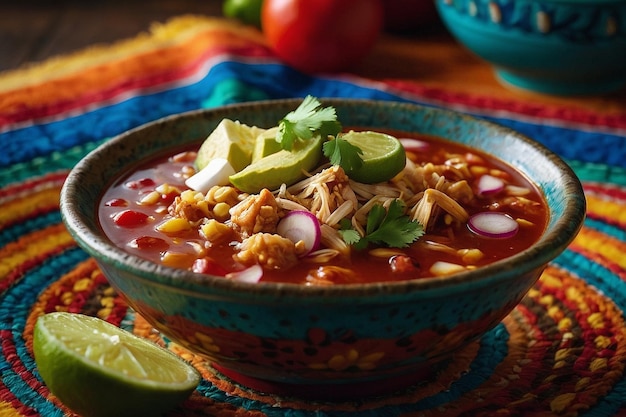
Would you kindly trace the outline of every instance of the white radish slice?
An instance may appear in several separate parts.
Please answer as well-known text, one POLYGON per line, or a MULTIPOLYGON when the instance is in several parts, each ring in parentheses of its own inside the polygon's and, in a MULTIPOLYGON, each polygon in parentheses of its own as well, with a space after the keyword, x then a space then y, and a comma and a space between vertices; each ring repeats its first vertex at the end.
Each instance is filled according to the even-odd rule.
POLYGON ((229 185, 229 176, 235 174, 235 171, 227 159, 221 158, 215 158, 210 161, 203 169, 186 180, 185 183, 190 189, 200 192, 205 193, 214 186, 219 185, 229 185))
POLYGON ((243 270, 226 274, 226 277, 235 281, 250 283, 258 283, 263 275, 263 269, 260 265, 256 264, 243 270))
POLYGON ((485 237, 502 239, 503 238, 509 238, 515 235, 519 229, 519 225, 515 219, 504 213, 496 212, 483 212, 473 215, 468 222, 468 226, 471 231, 477 234, 485 237))
POLYGON ((504 180, 498 178, 491 175, 485 174, 480 177, 477 183, 477 187, 479 195, 492 195, 497 193, 503 190, 505 186, 504 180))
POLYGON ((306 249, 303 256, 317 249, 320 244, 321 234, 321 230, 318 219, 313 214, 308 211, 302 210, 296 210, 288 213, 277 225, 277 233, 295 243, 303 241, 306 249))
POLYGON ((426 142, 418 139, 408 138, 399 138, 400 143, 402 144, 406 151, 410 151, 417 152, 422 151, 428 148, 429 144, 426 142))

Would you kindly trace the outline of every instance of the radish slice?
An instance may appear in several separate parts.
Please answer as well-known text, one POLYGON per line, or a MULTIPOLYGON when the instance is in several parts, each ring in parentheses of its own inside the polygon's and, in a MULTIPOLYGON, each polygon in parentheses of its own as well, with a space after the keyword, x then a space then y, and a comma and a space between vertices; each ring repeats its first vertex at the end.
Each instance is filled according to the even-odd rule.
POLYGON ((260 265, 256 264, 241 271, 229 273, 224 276, 235 281, 250 283, 258 283, 263 275, 263 269, 260 265))
POLYGON ((303 210, 295 210, 288 213, 277 225, 277 233, 282 236, 296 243, 303 240, 306 249, 303 256, 315 250, 319 247, 321 236, 321 230, 318 219, 310 212, 303 210))
POLYGON ((498 212, 483 212, 472 216, 468 222, 468 226, 471 231, 482 236, 492 238, 509 238, 515 235, 519 228, 519 224, 513 218, 506 214, 498 212))
POLYGON ((409 138, 400 138, 398 139, 405 149, 405 150, 410 151, 416 152, 423 151, 429 147, 428 143, 417 139, 409 138))
POLYGON ((480 177, 477 184, 478 192, 481 195, 490 195, 495 194, 503 190, 505 186, 505 184, 503 180, 499 178, 486 174, 480 177))

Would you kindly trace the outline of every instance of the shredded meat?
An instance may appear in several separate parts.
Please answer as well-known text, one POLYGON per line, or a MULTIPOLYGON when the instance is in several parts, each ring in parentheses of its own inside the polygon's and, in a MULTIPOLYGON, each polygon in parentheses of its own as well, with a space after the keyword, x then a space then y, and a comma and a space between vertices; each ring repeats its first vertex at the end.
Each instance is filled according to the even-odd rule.
POLYGON ((427 189, 424 193, 423 198, 415 205, 414 209, 413 218, 422 224, 425 229, 428 229, 433 223, 436 217, 436 213, 440 207, 441 208, 460 222, 466 222, 469 216, 466 210, 456 201, 446 194, 435 189, 427 189))
POLYGON ((315 215, 323 223, 327 223, 330 216, 340 207, 347 209, 348 213, 358 204, 357 198, 350 186, 350 181, 344 170, 338 166, 332 166, 280 192, 278 197, 292 199, 305 207, 315 215), (353 205, 344 205, 345 201, 350 201, 353 205))
POLYGON ((256 233, 245 239, 237 246, 238 251, 234 256, 235 260, 246 265, 259 264, 266 269, 283 269, 291 267, 298 262, 296 245, 292 241, 277 234, 265 233, 256 233))
POLYGON ((356 281, 356 275, 354 271, 343 267, 328 265, 324 265, 310 271, 306 279, 308 285, 323 286, 327 285, 344 284, 356 281))
POLYGON ((275 198, 269 190, 263 188, 258 195, 251 195, 239 203, 235 206, 231 208, 230 212, 232 225, 240 231, 245 236, 250 236, 256 233, 263 232, 273 233, 280 218, 278 206, 275 198))
POLYGON ((463 203, 467 203, 471 202, 475 198, 474 193, 467 181, 468 180, 462 180, 455 182, 451 183, 446 187, 445 192, 448 196, 457 201, 463 203))
POLYGON ((210 218, 212 217, 207 203, 203 199, 203 195, 200 193, 195 193, 191 191, 184 191, 181 195, 177 196, 169 208, 169 212, 173 217, 177 217, 188 220, 191 223, 197 223, 206 218, 210 218))

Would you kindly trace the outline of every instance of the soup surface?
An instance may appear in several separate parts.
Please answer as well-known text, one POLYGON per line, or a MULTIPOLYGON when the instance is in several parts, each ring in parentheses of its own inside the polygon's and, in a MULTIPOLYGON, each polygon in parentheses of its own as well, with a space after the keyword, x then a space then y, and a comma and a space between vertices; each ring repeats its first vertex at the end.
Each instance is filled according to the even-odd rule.
POLYGON ((152 160, 126 175, 107 190, 99 206, 99 217, 104 233, 119 247, 140 257, 169 266, 251 282, 286 282, 307 285, 328 285, 428 278, 479 267, 510 256, 531 246, 543 232, 547 222, 547 208, 541 192, 515 169, 488 155, 444 139, 396 132, 385 132, 401 139, 406 151, 406 167, 387 183, 363 184, 350 180, 341 167, 323 164, 306 179, 295 184, 253 194, 241 192, 231 185, 214 186, 206 192, 191 191, 184 181, 195 174, 196 149, 181 149, 178 153, 152 160), (293 212, 305 212, 312 213, 294 222, 301 227, 302 239, 278 234, 279 224, 293 212), (407 227, 416 232, 409 243, 388 244, 404 233, 407 227), (375 240, 373 231, 382 229, 390 239, 375 240), (313 247, 305 245, 307 239, 317 240, 313 247))

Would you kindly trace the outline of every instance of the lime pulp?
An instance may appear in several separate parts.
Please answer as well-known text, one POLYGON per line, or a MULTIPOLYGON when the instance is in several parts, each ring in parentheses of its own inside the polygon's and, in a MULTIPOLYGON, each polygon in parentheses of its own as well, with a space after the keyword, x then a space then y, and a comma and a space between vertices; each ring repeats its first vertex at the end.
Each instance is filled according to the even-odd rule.
POLYGON ((40 316, 35 325, 33 337, 33 352, 39 373, 51 392, 70 409, 86 417, 114 416, 158 415, 174 407, 188 397, 200 382, 200 374, 194 367, 170 351, 97 318, 75 313, 57 312, 40 316))
POLYGON ((343 135, 342 138, 362 150, 361 156, 363 163, 360 167, 346 172, 349 177, 355 181, 370 184, 388 181, 398 174, 404 169, 406 162, 406 154, 404 148, 399 140, 393 136, 385 133, 369 131, 350 131, 343 135))

